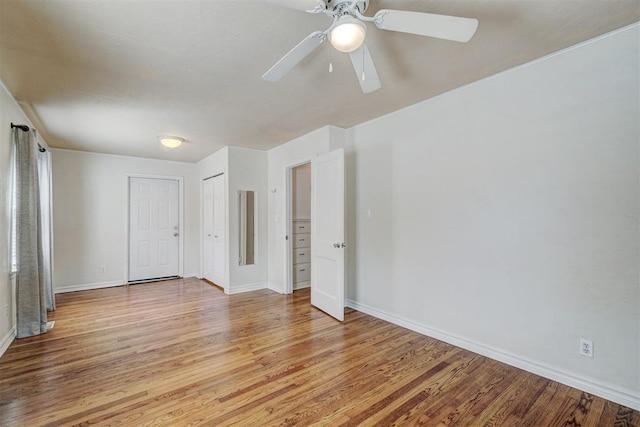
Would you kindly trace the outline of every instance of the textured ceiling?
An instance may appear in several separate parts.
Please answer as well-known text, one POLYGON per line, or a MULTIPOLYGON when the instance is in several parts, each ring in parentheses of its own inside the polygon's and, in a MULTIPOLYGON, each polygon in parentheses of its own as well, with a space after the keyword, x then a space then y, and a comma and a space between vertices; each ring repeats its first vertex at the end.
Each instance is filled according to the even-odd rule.
POLYGON ((370 24, 367 40, 383 86, 381 90, 368 95, 362 94, 348 56, 332 51, 327 43, 308 57, 279 83, 263 82, 261 75, 311 31, 327 29, 331 21, 323 15, 311 15, 258 1, 232 1, 0 0, 0 77, 51 147, 195 162, 227 145, 269 149, 327 124, 350 127, 640 20, 640 0, 570 0, 550 1, 528 0, 479 1, 455 0, 372 0, 367 16, 382 8, 398 9, 477 18, 480 22, 476 36, 467 44, 378 30, 370 24), (165 134, 182 136, 189 141, 177 150, 162 149, 156 136, 165 134), (334 63, 334 73, 327 73, 330 55, 334 63))

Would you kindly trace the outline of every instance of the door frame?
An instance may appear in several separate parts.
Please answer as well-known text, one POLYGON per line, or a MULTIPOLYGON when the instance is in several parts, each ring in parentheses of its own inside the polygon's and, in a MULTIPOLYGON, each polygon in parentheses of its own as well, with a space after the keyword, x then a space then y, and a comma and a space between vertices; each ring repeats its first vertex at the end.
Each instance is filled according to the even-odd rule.
POLYGON ((179 266, 178 277, 184 277, 184 264, 183 260, 184 244, 184 192, 183 177, 179 176, 173 176, 135 173, 125 173, 124 185, 125 189, 125 196, 124 200, 125 212, 125 253, 124 284, 129 283, 129 273, 130 259, 129 255, 130 235, 130 178, 136 178, 157 179, 178 181, 179 189, 178 199, 179 205, 179 241, 178 262, 179 266))
MULTIPOLYGON (((283 294, 293 294, 293 257, 292 234, 293 205, 292 200, 292 172, 294 168, 306 164, 310 164, 314 157, 312 156, 284 166, 285 197, 284 198, 285 207, 284 211, 285 231, 285 254, 284 258, 285 262, 284 267, 285 276, 283 294)), ((309 221, 313 221, 312 216, 309 221)))

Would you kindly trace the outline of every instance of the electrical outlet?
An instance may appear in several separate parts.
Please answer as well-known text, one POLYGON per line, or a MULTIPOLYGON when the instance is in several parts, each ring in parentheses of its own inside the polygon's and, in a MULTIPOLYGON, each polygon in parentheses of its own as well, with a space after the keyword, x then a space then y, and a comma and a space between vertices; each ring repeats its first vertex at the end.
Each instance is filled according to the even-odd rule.
POLYGON ((580 343, 579 354, 588 357, 593 358, 593 341, 582 338, 580 338, 580 343))
POLYGON ((106 267, 105 265, 101 265, 100 267, 100 271, 101 273, 105 273, 106 271, 106 267))

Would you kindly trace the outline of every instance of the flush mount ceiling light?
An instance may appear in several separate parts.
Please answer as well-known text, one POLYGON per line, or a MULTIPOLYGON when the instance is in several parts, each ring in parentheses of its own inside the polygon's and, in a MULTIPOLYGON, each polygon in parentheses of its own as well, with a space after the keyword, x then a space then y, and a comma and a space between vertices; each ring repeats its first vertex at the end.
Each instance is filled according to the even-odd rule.
POLYGON ((168 148, 176 148, 180 146, 185 140, 182 138, 174 136, 160 136, 159 139, 162 145, 168 148))
POLYGON ((348 15, 346 15, 339 18, 330 32, 330 41, 334 48, 341 52, 348 53, 355 51, 363 44, 366 36, 366 25, 361 21, 348 15))

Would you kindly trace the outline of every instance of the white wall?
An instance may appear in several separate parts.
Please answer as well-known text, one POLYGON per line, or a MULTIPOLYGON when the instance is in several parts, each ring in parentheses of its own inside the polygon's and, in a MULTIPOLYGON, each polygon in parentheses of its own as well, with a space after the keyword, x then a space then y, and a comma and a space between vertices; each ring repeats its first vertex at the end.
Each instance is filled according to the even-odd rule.
POLYGON ((311 201, 311 167, 310 163, 308 163, 297 167, 292 170, 292 209, 293 219, 310 219, 311 201))
POLYGON ((353 128, 352 171, 350 194, 355 215, 351 219, 351 285, 348 292, 352 305, 448 340, 579 385, 583 381, 581 388, 636 407, 640 406, 639 221, 639 29, 635 26, 470 85, 353 128), (580 336, 594 340, 594 359, 578 355, 580 336))
POLYGON ((275 148, 268 152, 268 186, 269 192, 268 215, 268 227, 269 231, 268 252, 269 261, 268 278, 270 288, 279 292, 283 292, 285 283, 285 238, 287 229, 285 220, 286 204, 286 185, 285 168, 295 166, 310 161, 314 157, 344 146, 346 137, 346 131, 332 126, 326 126, 302 136, 288 143, 275 148))
POLYGON ((199 270, 199 200, 197 170, 193 164, 186 163, 52 149, 53 179, 54 255, 54 285, 57 291, 122 284, 126 282, 125 266, 126 222, 126 177, 129 173, 182 177, 184 188, 184 277, 197 275, 199 270), (106 266, 106 272, 100 272, 100 265, 106 266))
MULTIPOLYGON (((11 208, 11 180, 11 161, 13 149, 11 123, 32 125, 7 89, 0 81, 0 357, 12 342, 15 335, 16 316, 15 305, 15 282, 9 278, 10 265, 9 260, 11 208)), ((40 141, 45 145, 45 141, 40 141)))
POLYGON ((228 167, 228 157, 229 147, 224 147, 197 163, 197 167, 200 179, 202 180, 221 174, 227 173, 228 167))
POLYGON ((228 207, 229 221, 229 248, 230 254, 229 261, 229 292, 234 293, 251 289, 265 288, 267 284, 268 256, 267 257, 268 244, 267 207, 268 195, 266 178, 267 172, 267 152, 263 151, 233 147, 229 147, 229 203, 228 207), (257 247, 255 264, 239 266, 239 190, 255 191, 256 205, 255 213, 257 217, 256 241, 257 247))

